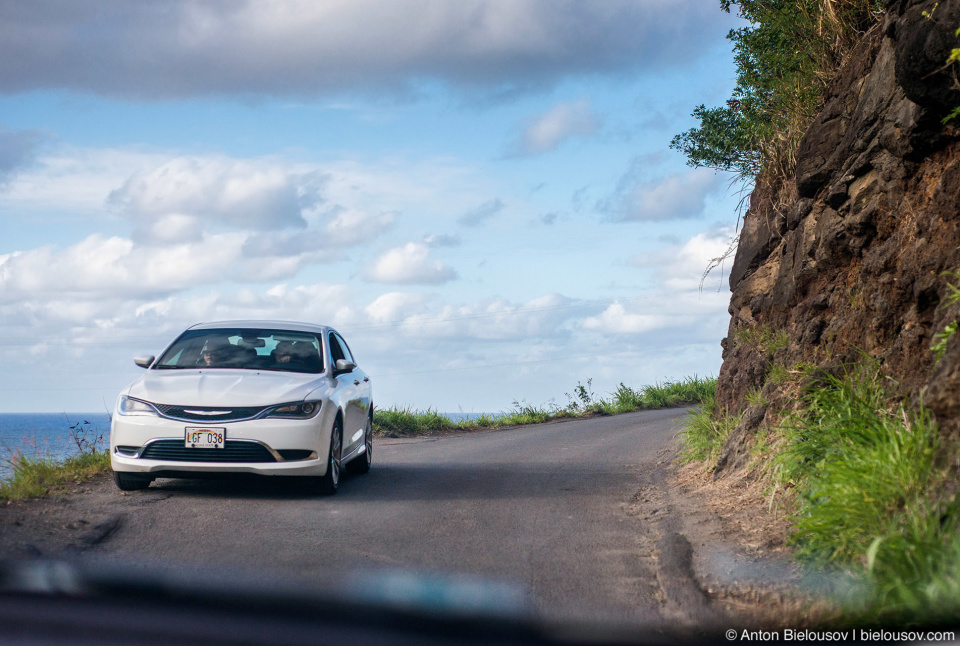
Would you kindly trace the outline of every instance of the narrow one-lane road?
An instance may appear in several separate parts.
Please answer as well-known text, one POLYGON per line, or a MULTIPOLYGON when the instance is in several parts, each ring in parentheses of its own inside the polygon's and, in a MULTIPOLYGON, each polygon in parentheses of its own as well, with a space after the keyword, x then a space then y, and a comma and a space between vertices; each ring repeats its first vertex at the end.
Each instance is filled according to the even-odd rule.
MULTIPOLYGON (((157 480, 147 491, 122 495, 106 482, 64 499, 67 511, 56 512, 61 520, 92 513, 113 514, 113 529, 105 539, 90 541, 82 550, 90 555, 261 571, 333 581, 357 569, 386 568, 482 577, 517 583, 528 591, 536 608, 547 617, 659 623, 663 595, 656 575, 655 533, 641 516, 630 513, 634 496, 648 485, 657 463, 669 455, 686 411, 673 409, 580 420, 568 420, 530 427, 418 439, 379 439, 375 444, 373 469, 368 475, 346 477, 337 495, 325 498, 258 481, 157 480)), ((97 517, 65 524, 64 533, 96 523, 97 517)), ((39 536, 36 551, 51 557, 39 536)), ((0 530, 9 533, 9 511, 0 530)))

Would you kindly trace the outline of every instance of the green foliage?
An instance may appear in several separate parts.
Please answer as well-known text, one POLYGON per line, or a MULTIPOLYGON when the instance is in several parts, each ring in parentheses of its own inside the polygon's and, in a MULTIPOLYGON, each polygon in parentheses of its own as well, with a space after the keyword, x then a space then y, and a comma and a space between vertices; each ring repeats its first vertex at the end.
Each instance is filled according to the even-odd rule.
POLYGON ((721 450, 729 434, 738 424, 741 416, 730 415, 725 411, 718 411, 714 395, 710 395, 703 403, 701 407, 690 412, 685 425, 678 435, 680 439, 680 449, 677 457, 681 463, 698 462, 716 462, 720 455, 721 450))
POLYGON ((933 340, 934 342, 931 348, 935 358, 935 362, 939 362, 945 352, 950 339, 956 334, 958 327, 958 321, 955 320, 945 326, 943 330, 935 334, 933 340))
MULTIPOLYGON (((956 63, 960 63, 960 48, 952 48, 951 52, 946 61, 945 67, 949 67, 956 63)), ((945 126, 951 120, 960 116, 960 106, 956 106, 946 117, 942 118, 942 122, 945 126)), ((960 37, 960 27, 955 31, 955 36, 960 37)), ((931 18, 931 15, 928 15, 926 11, 922 13, 926 18, 931 18)), ((954 75, 955 83, 957 83, 956 71, 954 71, 954 75)))
POLYGON ((947 291, 947 295, 944 300, 945 305, 950 306, 960 303, 960 269, 950 272, 945 272, 944 274, 947 278, 946 287, 947 291))
POLYGON ((572 413, 579 412, 585 412, 591 410, 598 410, 599 404, 595 401, 594 394, 592 390, 592 378, 590 378, 585 385, 578 381, 577 385, 574 389, 574 396, 567 392, 568 404, 566 410, 572 413))
POLYGON ((688 164, 695 167, 704 167, 724 171, 732 171, 744 178, 753 177, 760 169, 761 154, 755 139, 751 134, 745 116, 738 110, 723 108, 707 108, 702 104, 693 110, 692 116, 698 119, 700 123, 699 127, 675 136, 670 143, 670 147, 684 154, 688 159, 688 164))
MULTIPOLYGON (((733 30, 727 35, 733 44, 737 74, 737 85, 727 106, 708 109, 702 105, 692 112, 700 125, 672 139, 671 147, 685 154, 690 165, 735 172, 743 179, 750 179, 761 170, 783 173, 793 166, 793 156, 800 139, 819 108, 827 84, 839 68, 843 57, 864 31, 879 18, 879 2, 868 0, 743 0, 736 4, 739 15, 749 22, 748 26, 733 30)), ((735 3, 730 0, 720 0, 721 9, 728 12, 735 3)))
MULTIPOLYGON (((940 331, 934 335, 931 350, 935 358, 935 363, 939 361, 945 352, 950 339, 956 334, 960 322, 955 319, 949 323, 940 331)), ((948 295, 944 298, 943 305, 947 307, 953 306, 960 302, 960 270, 944 273, 947 278, 946 286, 948 295)))

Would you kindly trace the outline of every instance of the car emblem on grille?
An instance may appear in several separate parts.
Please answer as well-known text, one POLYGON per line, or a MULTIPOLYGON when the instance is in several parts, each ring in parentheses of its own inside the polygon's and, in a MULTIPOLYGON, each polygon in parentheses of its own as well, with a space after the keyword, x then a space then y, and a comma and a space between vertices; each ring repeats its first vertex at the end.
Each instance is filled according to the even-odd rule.
POLYGON ((233 411, 229 410, 217 411, 206 411, 198 410, 184 409, 183 412, 192 414, 210 416, 224 415, 229 414, 233 411))

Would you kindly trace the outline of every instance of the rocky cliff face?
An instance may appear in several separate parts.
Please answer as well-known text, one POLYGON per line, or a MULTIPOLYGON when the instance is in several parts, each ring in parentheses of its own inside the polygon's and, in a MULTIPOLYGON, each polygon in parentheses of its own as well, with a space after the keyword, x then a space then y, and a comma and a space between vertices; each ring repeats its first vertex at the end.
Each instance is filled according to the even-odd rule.
POLYGON ((940 120, 960 103, 960 89, 953 70, 943 68, 960 26, 960 0, 888 0, 884 20, 865 35, 828 91, 825 104, 806 134, 797 153, 796 175, 775 186, 757 184, 745 215, 731 279, 730 331, 723 341, 723 361, 718 384, 718 405, 745 415, 728 439, 717 471, 743 465, 751 435, 790 405, 789 370, 801 363, 830 370, 866 354, 880 360, 884 373, 898 382, 903 394, 931 408, 947 433, 960 433, 960 334, 954 336, 943 358, 935 366, 930 347, 934 335, 960 316, 960 307, 943 304, 948 285, 944 272, 960 269, 960 117, 945 127, 940 120), (754 389, 761 394, 749 406, 746 395, 754 389))

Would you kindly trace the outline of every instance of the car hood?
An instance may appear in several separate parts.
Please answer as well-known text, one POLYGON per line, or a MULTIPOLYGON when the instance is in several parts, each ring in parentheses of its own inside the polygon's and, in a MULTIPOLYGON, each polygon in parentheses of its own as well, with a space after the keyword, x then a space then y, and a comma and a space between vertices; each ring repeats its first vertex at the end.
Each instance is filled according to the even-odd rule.
POLYGON ((177 405, 208 406, 264 406, 278 403, 300 401, 323 383, 322 375, 223 369, 219 370, 152 370, 131 385, 127 395, 154 403, 177 405))

